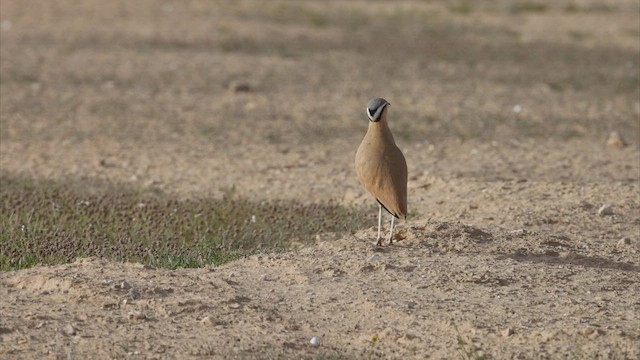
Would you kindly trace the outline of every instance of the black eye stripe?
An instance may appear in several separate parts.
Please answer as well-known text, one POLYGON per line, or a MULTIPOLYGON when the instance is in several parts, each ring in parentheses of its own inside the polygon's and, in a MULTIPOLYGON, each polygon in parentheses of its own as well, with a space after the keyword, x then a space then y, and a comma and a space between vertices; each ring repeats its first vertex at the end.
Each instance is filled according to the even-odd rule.
POLYGON ((382 103, 382 104, 374 109, 372 109, 368 107, 366 108, 367 114, 370 119, 375 122, 375 121, 379 120, 384 109, 388 104, 389 103, 382 103))

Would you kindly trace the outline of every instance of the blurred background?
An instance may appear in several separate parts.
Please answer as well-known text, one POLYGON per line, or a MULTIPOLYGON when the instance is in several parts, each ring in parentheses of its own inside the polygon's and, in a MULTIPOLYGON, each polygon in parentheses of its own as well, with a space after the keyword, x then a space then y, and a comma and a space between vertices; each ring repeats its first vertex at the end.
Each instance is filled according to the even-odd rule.
MULTIPOLYGON (((398 1, 27 1, 3 0, 0 6, 0 131, 2 171, 48 177, 95 177, 159 187, 185 194, 204 191, 219 195, 218 188, 246 183, 246 189, 287 197, 289 184, 297 178, 270 176, 271 171, 292 173, 311 164, 322 173, 340 177, 335 181, 357 187, 351 168, 352 158, 366 128, 365 104, 371 97, 384 97, 392 103, 391 128, 411 162, 438 167, 428 159, 445 159, 463 144, 465 153, 483 144, 574 141, 579 154, 582 142, 604 144, 610 131, 619 131, 631 145, 638 147, 640 126, 640 5, 636 0, 398 1), (418 154, 434 151, 427 159, 418 154)), ((317 189, 320 197, 344 197, 329 185, 317 189)), ((314 189, 315 174, 304 181, 309 189, 314 189)))

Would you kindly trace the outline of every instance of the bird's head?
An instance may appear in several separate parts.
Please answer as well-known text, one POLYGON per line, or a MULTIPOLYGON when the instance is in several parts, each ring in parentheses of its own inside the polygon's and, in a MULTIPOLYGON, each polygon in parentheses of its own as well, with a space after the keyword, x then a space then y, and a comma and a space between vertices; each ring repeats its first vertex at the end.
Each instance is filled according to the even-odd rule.
POLYGON ((381 120, 383 116, 386 112, 387 107, 391 104, 382 98, 374 98, 368 102, 366 111, 368 117, 371 122, 377 122, 381 120))

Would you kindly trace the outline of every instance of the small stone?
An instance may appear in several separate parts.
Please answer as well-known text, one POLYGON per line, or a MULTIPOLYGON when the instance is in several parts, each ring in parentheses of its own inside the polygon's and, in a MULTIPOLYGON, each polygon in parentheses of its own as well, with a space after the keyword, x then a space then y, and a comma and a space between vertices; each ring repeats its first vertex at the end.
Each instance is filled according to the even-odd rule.
POLYGON ((146 316, 141 312, 137 310, 133 310, 129 312, 128 317, 129 319, 134 320, 132 319, 141 320, 146 319, 146 316))
POLYGON ((514 329, 511 327, 510 327, 503 330, 502 329, 501 335, 504 337, 509 337, 510 335, 514 334, 514 329))
POLYGON ((584 326, 579 330, 582 335, 588 336, 592 334, 596 329, 594 327, 590 326, 584 326))
POLYGON ((417 303, 413 301, 403 300, 391 300, 386 303, 390 306, 396 306, 409 309, 414 309, 417 305, 417 303))
POLYGON ((318 337, 315 336, 311 338, 310 343, 313 346, 318 346, 320 345, 320 341, 318 337))
POLYGON ((375 254, 371 256, 366 260, 372 262, 381 260, 381 257, 379 255, 375 254))
POLYGON ((594 339, 604 334, 604 331, 591 326, 586 326, 588 327, 583 328, 581 332, 584 335, 591 339, 594 339))
POLYGON ((401 305, 409 309, 414 309, 417 305, 417 303, 413 301, 400 301, 401 305))
POLYGON ((251 85, 249 83, 245 82, 233 82, 229 85, 229 89, 233 92, 235 93, 246 92, 250 92, 253 90, 251 85))
POLYGON ((620 239, 617 244, 619 246, 623 246, 632 244, 631 243, 631 239, 626 237, 621 239, 620 239))
POLYGON ((106 310, 110 310, 118 308, 118 304, 116 303, 112 303, 113 302, 109 303, 104 303, 102 306, 102 308, 106 310))
POLYGON ((61 329, 62 333, 68 336, 72 336, 76 334, 76 329, 73 325, 69 324, 67 325, 61 329))
POLYGON ((207 316, 200 320, 201 324, 205 325, 206 326, 213 326, 214 324, 214 322, 212 321, 210 316, 207 316))
POLYGON ((135 300, 135 299, 139 299, 141 296, 140 292, 134 289, 131 289, 128 293, 127 295, 131 298, 135 300))
POLYGON ((613 206, 610 204, 604 204, 599 208, 598 213, 599 216, 613 215, 613 206))
POLYGON ((128 282, 124 281, 123 281, 119 284, 119 288, 122 289, 130 289, 131 287, 131 286, 128 282))
POLYGON ((622 148, 626 146, 627 144, 624 140, 621 135, 618 131, 612 131, 609 135, 607 142, 608 147, 622 148))
POLYGON ((606 334, 606 332, 605 331, 601 329, 597 329, 594 333, 596 334, 595 336, 593 335, 591 336, 596 337, 601 336, 606 334))

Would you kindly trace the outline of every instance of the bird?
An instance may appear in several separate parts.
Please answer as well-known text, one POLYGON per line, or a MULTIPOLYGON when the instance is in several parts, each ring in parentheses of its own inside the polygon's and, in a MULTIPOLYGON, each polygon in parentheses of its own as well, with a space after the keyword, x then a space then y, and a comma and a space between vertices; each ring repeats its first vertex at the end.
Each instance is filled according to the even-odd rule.
POLYGON ((397 146, 388 124, 387 115, 390 103, 382 98, 373 98, 367 103, 366 112, 369 119, 368 129, 356 153, 355 160, 355 166, 358 178, 366 190, 374 196, 379 205, 378 218, 378 232, 376 246, 382 246, 381 229, 383 208, 392 215, 391 220, 391 227, 389 235, 389 245, 393 243, 394 220, 403 216, 406 220, 407 210, 407 193, 408 173, 406 160, 402 152, 397 146))

